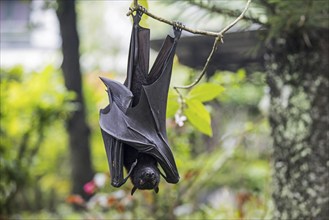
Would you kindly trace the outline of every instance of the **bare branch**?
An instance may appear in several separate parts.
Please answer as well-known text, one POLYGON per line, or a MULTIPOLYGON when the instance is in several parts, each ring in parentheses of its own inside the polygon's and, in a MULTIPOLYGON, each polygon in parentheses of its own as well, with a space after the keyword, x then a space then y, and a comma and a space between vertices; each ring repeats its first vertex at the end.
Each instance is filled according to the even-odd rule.
POLYGON ((217 37, 214 42, 212 49, 207 59, 206 63, 203 68, 200 74, 197 78, 192 84, 184 86, 174 86, 174 88, 177 92, 178 90, 176 89, 187 89, 191 88, 197 84, 198 83, 199 83, 202 78, 205 74, 207 69, 208 69, 209 64, 214 54, 217 49, 218 46, 222 39, 221 37, 217 37))
POLYGON ((220 30, 220 34, 224 35, 222 34, 224 34, 231 28, 239 21, 243 18, 245 14, 248 9, 251 2, 251 0, 248 0, 248 1, 244 9, 241 13, 240 16, 235 19, 232 23, 227 26, 221 31, 220 30))

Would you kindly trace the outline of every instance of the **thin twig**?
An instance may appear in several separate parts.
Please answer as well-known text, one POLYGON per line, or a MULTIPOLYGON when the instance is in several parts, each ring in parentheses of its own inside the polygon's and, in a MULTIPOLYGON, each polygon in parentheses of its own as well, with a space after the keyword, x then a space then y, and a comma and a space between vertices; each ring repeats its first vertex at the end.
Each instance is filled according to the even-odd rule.
POLYGON ((138 0, 135 0, 133 1, 134 7, 138 7, 138 0))
POLYGON ((248 0, 248 1, 244 9, 241 13, 240 16, 235 19, 232 23, 227 26, 221 31, 220 30, 220 34, 224 35, 222 34, 224 34, 231 28, 239 21, 243 18, 245 14, 248 9, 251 2, 251 0, 248 0))
MULTIPOLYGON (((187 89, 191 88, 197 84, 198 83, 199 83, 202 78, 205 74, 207 70, 211 60, 215 52, 216 51, 219 44, 222 40, 222 37, 216 37, 216 38, 213 45, 212 49, 207 59, 206 63, 203 68, 200 74, 194 82, 189 85, 183 86, 174 86, 174 88, 177 92, 178 90, 179 89, 187 89)), ((180 96, 180 93, 179 94, 180 96)))

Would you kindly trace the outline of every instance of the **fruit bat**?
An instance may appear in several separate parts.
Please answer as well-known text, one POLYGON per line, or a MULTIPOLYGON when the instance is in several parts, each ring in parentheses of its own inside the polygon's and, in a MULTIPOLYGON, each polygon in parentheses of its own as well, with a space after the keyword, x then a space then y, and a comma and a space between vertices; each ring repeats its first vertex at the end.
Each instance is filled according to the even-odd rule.
POLYGON ((158 186, 160 179, 160 175, 169 183, 177 183, 180 179, 173 155, 168 143, 166 131, 166 108, 168 92, 176 46, 181 34, 181 30, 178 25, 174 25, 174 37, 167 36, 153 65, 149 73, 150 30, 139 26, 139 22, 143 13, 142 11, 137 11, 136 15, 133 15, 133 26, 131 36, 128 60, 127 77, 124 84, 108 79, 100 77, 106 86, 109 99, 109 105, 100 110, 100 126, 108 160, 111 177, 111 184, 115 187, 119 187, 126 182, 130 175, 134 187, 131 193, 132 194, 138 189, 154 189, 157 194, 159 189, 158 186), (125 166, 128 173, 124 179, 123 167, 125 166), (158 163, 164 172, 159 171, 158 163))

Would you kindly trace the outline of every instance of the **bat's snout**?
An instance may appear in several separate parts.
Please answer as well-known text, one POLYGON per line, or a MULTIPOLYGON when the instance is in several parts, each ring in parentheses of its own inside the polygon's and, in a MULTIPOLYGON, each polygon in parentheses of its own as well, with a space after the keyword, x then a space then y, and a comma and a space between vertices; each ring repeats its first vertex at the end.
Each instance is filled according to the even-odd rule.
POLYGON ((148 171, 150 172, 146 172, 145 175, 148 179, 149 178, 154 179, 155 177, 155 173, 152 171, 148 171))
POLYGON ((135 186, 139 189, 153 189, 158 186, 158 185, 160 181, 160 175, 155 171, 158 171, 154 168, 152 167, 142 167, 144 168, 140 168, 136 174, 135 178, 133 178, 133 182, 135 186))

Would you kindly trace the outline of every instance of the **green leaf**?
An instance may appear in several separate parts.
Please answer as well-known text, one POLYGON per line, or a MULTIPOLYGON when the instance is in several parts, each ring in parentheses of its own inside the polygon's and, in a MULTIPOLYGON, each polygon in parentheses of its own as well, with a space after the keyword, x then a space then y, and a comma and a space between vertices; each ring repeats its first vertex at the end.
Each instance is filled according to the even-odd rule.
POLYGON ((176 93, 171 89, 170 88, 168 95, 167 108, 166 113, 166 117, 169 118, 173 117, 179 108, 178 97, 177 93, 176 93))
POLYGON ((237 74, 237 77, 239 81, 241 81, 245 80, 246 76, 246 72, 245 69, 239 69, 236 74, 237 74))
POLYGON ((211 83, 204 83, 194 87, 188 94, 188 98, 197 100, 201 102, 204 102, 209 101, 220 95, 224 90, 224 87, 221 86, 217 84, 211 83))
POLYGON ((187 107, 184 111, 184 113, 193 126, 198 130, 203 133, 209 136, 212 136, 211 120, 209 112, 207 110, 203 104, 199 100, 195 99, 187 99, 186 101, 187 107))

